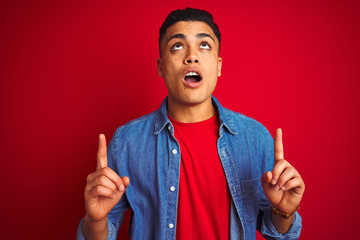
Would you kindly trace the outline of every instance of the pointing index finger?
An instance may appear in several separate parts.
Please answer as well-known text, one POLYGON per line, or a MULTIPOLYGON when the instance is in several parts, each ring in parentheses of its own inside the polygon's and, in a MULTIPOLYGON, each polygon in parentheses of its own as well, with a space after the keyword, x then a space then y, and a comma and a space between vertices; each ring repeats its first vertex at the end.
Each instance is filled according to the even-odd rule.
POLYGON ((282 132, 281 128, 278 128, 275 133, 274 149, 275 161, 279 160, 284 159, 284 155, 282 139, 282 132))
POLYGON ((97 169, 99 169, 107 167, 107 152, 106 143, 106 139, 104 134, 100 134, 99 137, 99 145, 97 155, 97 169))

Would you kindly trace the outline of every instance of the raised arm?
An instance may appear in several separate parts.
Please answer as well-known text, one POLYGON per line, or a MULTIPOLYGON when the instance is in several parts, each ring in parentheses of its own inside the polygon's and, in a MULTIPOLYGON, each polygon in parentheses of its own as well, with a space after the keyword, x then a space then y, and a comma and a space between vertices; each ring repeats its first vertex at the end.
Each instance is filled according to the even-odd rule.
POLYGON ((305 184, 297 170, 287 161, 284 159, 284 155, 281 129, 277 129, 275 134, 274 153, 275 161, 273 170, 263 174, 262 177, 262 184, 264 192, 272 207, 274 209, 271 214, 271 219, 274 226, 279 233, 286 233, 289 229, 293 220, 293 214, 299 206, 305 189, 305 184), (290 215, 288 219, 283 216, 286 214, 290 215), (280 213, 278 215, 274 212, 280 213))
POLYGON ((107 218, 110 211, 119 201, 123 195, 130 182, 129 177, 124 177, 120 178, 112 169, 107 166, 107 157, 106 140, 104 134, 99 134, 99 146, 97 156, 97 167, 96 171, 88 175, 84 193, 86 213, 82 227, 83 233, 87 240, 96 239, 106 239, 108 232, 107 218))

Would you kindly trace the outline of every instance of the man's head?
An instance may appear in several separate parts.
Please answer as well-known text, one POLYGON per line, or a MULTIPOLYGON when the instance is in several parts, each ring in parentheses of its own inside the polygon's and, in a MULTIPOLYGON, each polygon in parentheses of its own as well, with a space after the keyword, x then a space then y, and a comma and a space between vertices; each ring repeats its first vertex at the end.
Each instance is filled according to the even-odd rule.
POLYGON ((217 38, 219 44, 218 49, 219 54, 220 52, 221 35, 218 28, 218 27, 214 21, 213 20, 213 16, 209 13, 207 11, 196 9, 191 8, 187 8, 185 9, 180 9, 172 11, 167 17, 163 23, 159 31, 159 46, 160 56, 162 56, 161 45, 163 39, 166 33, 167 29, 176 23, 182 21, 198 21, 206 23, 212 30, 217 38))
POLYGON ((164 33, 160 37, 160 50, 161 54, 157 61, 157 65, 159 76, 164 78, 168 91, 168 106, 176 104, 179 106, 204 106, 203 103, 208 106, 211 106, 211 96, 216 86, 217 79, 221 74, 222 60, 219 56, 220 34, 216 26, 215 30, 218 34, 217 36, 210 25, 215 26, 209 13, 199 10, 187 9, 185 10, 177 10, 171 13, 167 18, 161 29, 160 33, 164 33), (195 12, 194 17, 189 13, 195 12), (188 19, 202 19, 200 20, 186 20, 188 19), (175 15, 179 17, 170 17, 175 15))

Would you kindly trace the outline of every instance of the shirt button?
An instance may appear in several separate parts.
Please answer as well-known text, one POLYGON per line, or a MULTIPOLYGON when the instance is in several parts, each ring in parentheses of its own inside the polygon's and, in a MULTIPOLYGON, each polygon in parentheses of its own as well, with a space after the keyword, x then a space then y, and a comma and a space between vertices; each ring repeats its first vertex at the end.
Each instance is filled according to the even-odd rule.
POLYGON ((171 129, 171 125, 168 125, 168 129, 170 132, 171 129))
POLYGON ((177 150, 175 149, 173 149, 172 152, 172 154, 177 154, 177 150))
POLYGON ((173 191, 171 192, 175 191, 175 187, 173 186, 171 186, 170 189, 170 191, 173 191))
POLYGON ((169 229, 170 227, 172 229, 174 226, 171 222, 169 225, 169 229))

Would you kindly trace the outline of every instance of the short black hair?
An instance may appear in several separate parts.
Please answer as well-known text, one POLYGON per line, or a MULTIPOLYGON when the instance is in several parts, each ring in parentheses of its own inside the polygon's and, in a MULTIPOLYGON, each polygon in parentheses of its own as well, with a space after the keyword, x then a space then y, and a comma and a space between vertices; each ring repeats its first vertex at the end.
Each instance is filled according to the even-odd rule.
POLYGON ((210 26, 210 27, 213 31, 219 42, 219 54, 220 52, 221 35, 220 33, 217 24, 213 21, 213 17, 208 11, 198 9, 190 8, 189 7, 185 9, 180 9, 172 11, 167 17, 163 23, 159 31, 159 45, 160 57, 161 55, 161 43, 165 35, 168 28, 178 22, 183 21, 199 21, 204 22, 210 26))

